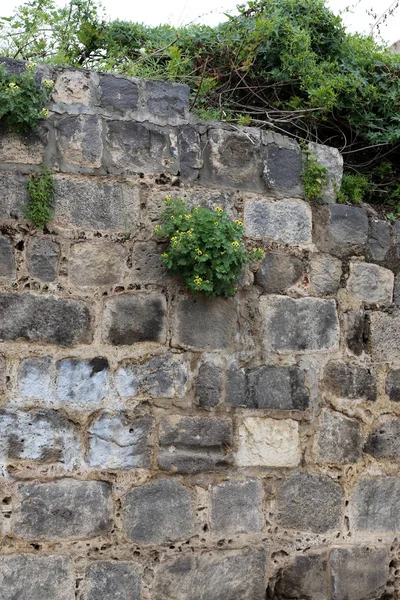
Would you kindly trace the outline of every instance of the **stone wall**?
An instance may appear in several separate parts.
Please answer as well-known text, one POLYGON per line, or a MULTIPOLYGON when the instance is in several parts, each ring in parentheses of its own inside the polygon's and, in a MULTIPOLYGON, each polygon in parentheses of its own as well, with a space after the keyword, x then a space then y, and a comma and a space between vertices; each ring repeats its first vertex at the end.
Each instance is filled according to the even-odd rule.
MULTIPOLYGON (((291 600, 363 600, 400 598, 400 408, 400 287, 396 276, 400 269, 400 227, 378 219, 370 209, 335 204, 335 193, 341 177, 341 158, 334 149, 314 145, 311 149, 331 173, 324 204, 306 203, 301 186, 302 155, 297 143, 276 134, 215 123, 198 123, 189 114, 188 90, 185 86, 43 67, 37 72, 56 79, 50 118, 34 134, 18 137, 3 130, 0 137, 0 387, 0 503, 1 509, 0 598, 6 600, 291 600), (267 256, 257 271, 245 270, 236 298, 209 300, 187 296, 177 280, 165 273, 158 257, 165 247, 155 239, 154 230, 165 196, 184 197, 190 206, 224 207, 232 217, 244 219, 247 240, 265 248, 267 256), (27 178, 44 160, 56 169, 56 214, 43 233, 35 230, 23 217, 27 178)), ((9 69, 22 69, 21 63, 6 61, 9 69)))

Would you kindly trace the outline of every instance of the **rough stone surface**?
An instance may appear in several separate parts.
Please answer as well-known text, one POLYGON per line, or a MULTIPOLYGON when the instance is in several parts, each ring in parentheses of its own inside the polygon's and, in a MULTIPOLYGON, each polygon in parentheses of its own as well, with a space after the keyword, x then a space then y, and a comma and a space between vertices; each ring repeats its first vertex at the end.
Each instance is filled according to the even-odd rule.
POLYGON ((389 222, 375 219, 370 219, 370 225, 368 241, 368 251, 370 256, 373 261, 384 261, 390 248, 391 242, 391 227, 389 222))
POLYGON ((247 480, 226 482, 213 487, 211 493, 211 529, 213 534, 220 537, 257 532, 261 531, 262 525, 262 521, 261 516, 263 496, 261 480, 249 479, 247 480))
POLYGON ((21 174, 10 172, 0 172, 0 219, 7 221, 12 219, 13 220, 17 218, 24 218, 24 209, 28 202, 28 195, 26 186, 27 182, 27 178, 21 174))
POLYGON ((276 420, 269 418, 245 417, 239 427, 238 438, 238 450, 236 454, 236 462, 238 466, 259 466, 282 467, 296 467, 300 462, 300 455, 299 432, 298 423, 293 420, 276 420))
POLYGON ((184 119, 188 117, 189 111, 189 95, 190 89, 187 85, 175 84, 168 82, 146 80, 145 83, 145 91, 147 98, 147 109, 151 116, 149 120, 162 124, 179 124, 184 119))
POLYGON ((324 463, 336 463, 343 464, 359 462, 362 458, 361 443, 361 423, 356 419, 348 418, 337 412, 325 410, 322 415, 319 433, 317 439, 317 456, 319 460, 324 463))
POLYGON ((57 277, 57 273, 60 254, 60 249, 57 243, 45 238, 34 237, 30 239, 27 252, 27 266, 30 274, 44 282, 53 282, 57 277))
POLYGON ((330 554, 330 567, 332 582, 332 600, 372 600, 381 597, 389 577, 389 558, 387 550, 383 548, 357 547, 350 548, 334 548, 330 554))
POLYGON ((393 273, 389 270, 373 264, 365 263, 352 263, 350 266, 350 274, 346 288, 349 294, 359 300, 367 303, 388 304, 392 302, 394 279, 393 273))
POLYGON ((158 481, 141 487, 135 488, 124 497, 124 526, 127 536, 137 543, 146 545, 151 544, 161 544, 179 540, 183 540, 190 537, 194 530, 194 514, 191 504, 192 500, 189 490, 177 481, 169 479, 159 479, 158 481))
POLYGON ((314 232, 313 239, 319 249, 324 252, 329 252, 337 256, 345 256, 353 254, 361 254, 365 249, 368 236, 368 218, 365 210, 357 207, 339 204, 332 204, 327 207, 321 208, 314 222, 314 232))
POLYGON ((355 311, 348 311, 343 316, 345 339, 347 346, 352 353, 357 356, 361 356, 366 348, 366 345, 369 331, 369 321, 364 310, 357 310, 355 311))
POLYGON ((82 168, 98 168, 101 166, 103 145, 102 136, 102 123, 100 118, 96 115, 91 115, 85 116, 81 115, 76 117, 69 117, 61 121, 57 122, 57 144, 61 157, 64 170, 79 170, 82 168))
POLYGON ((381 312, 372 312, 370 316, 370 327, 369 348, 371 353, 372 359, 379 362, 384 361, 398 360, 400 357, 400 316, 398 313, 388 314, 381 312))
POLYGON ((111 489, 109 484, 95 481, 80 481, 68 479, 44 483, 29 483, 21 485, 19 491, 21 504, 15 516, 14 533, 17 537, 23 537, 29 539, 47 539, 52 540, 72 538, 83 538, 96 536, 108 532, 111 528, 112 522, 111 518, 112 512, 111 489))
POLYGON ((92 99, 91 88, 90 74, 78 69, 75 70, 67 69, 57 75, 53 92, 52 94, 52 98, 55 104, 65 108, 69 105, 80 105, 84 104, 89 105, 92 99))
POLYGON ((341 187, 343 168, 343 158, 338 149, 320 144, 309 142, 308 147, 317 160, 318 164, 319 164, 327 169, 328 179, 328 183, 323 189, 321 197, 322 202, 330 204, 336 202, 337 192, 341 187))
POLYGON ((330 588, 329 577, 327 576, 328 564, 328 559, 326 551, 304 555, 296 556, 293 562, 279 572, 275 583, 274 590, 279 600, 289 600, 305 598, 315 600, 327 600, 330 596, 330 588))
POLYGON ((186 180, 192 181, 198 178, 199 170, 204 166, 200 136, 195 127, 188 125, 184 125, 178 129, 178 144, 180 159, 180 174, 183 179, 186 180))
POLYGON ((0 239, 0 280, 7 279, 11 278, 11 279, 15 278, 15 262, 13 250, 12 245, 9 239, 5 237, 1 236, 0 239))
POLYGON ((164 296, 157 294, 146 295, 144 294, 136 295, 124 295, 116 296, 106 302, 104 314, 104 333, 105 337, 110 343, 118 346, 123 345, 131 345, 140 342, 154 342, 165 343, 166 339, 166 301, 164 296))
POLYGON ((395 369, 390 372, 386 380, 386 385, 385 389, 386 393, 391 401, 396 402, 400 402, 400 369, 395 369))
POLYGON ((310 266, 310 284, 312 290, 319 294, 335 294, 339 288, 342 272, 342 264, 340 260, 327 254, 318 254, 311 259, 310 266))
POLYGON ((222 370, 220 366, 211 360, 206 360, 200 365, 195 384, 195 397, 200 408, 214 408, 220 404, 222 393, 222 370))
POLYGON ((133 271, 132 276, 132 280, 134 283, 145 284, 163 284, 171 280, 171 277, 161 261, 160 256, 165 249, 164 245, 147 242, 139 242, 135 244, 132 255, 133 271))
POLYGON ((396 418, 383 421, 379 426, 371 431, 364 447, 364 451, 378 459, 386 459, 400 461, 400 419, 396 418))
POLYGON ((108 111, 117 111, 122 113, 136 109, 138 104, 138 88, 136 83, 125 78, 119 77, 112 75, 102 75, 99 82, 101 95, 100 100, 100 106, 108 111))
POLYGON ((334 350, 338 348, 339 336, 339 325, 335 301, 312 298, 302 298, 296 300, 282 296, 271 295, 267 297, 260 297, 260 309, 264 325, 264 332, 266 348, 271 351, 281 353, 295 352, 304 353, 334 350))
POLYGON ((47 404, 51 404, 53 399, 52 380, 51 368, 52 364, 51 357, 33 357, 22 360, 19 366, 18 373, 18 395, 25 399, 39 399, 47 404))
POLYGON ((310 207, 306 202, 294 199, 287 199, 275 201, 268 199, 259 199, 255 200, 248 200, 245 205, 244 221, 246 235, 258 239, 286 244, 301 246, 307 246, 311 244, 312 240, 312 215, 310 207))
POLYGON ((19 164, 40 165, 44 160, 45 156, 45 147, 47 142, 48 134, 46 125, 39 123, 35 130, 22 134, 18 134, 7 130, 7 126, 1 123, 0 128, 1 135, 0 140, 0 162, 19 164))
POLYGON ((97 357, 90 360, 70 359, 64 359, 58 362, 56 366, 57 370, 56 389, 57 397, 61 401, 61 405, 67 406, 79 410, 93 410, 100 407, 107 393, 108 377, 108 360, 102 357, 97 357))
POLYGON ((109 242, 96 243, 88 242, 82 242, 72 246, 70 254, 70 265, 69 269, 71 282, 79 287, 96 286, 108 286, 122 282, 125 269, 126 257, 126 253, 125 249, 122 245, 109 242))
POLYGON ((142 363, 133 363, 129 362, 121 366, 117 371, 115 379, 116 388, 119 394, 122 398, 126 398, 138 396, 145 396, 169 398, 170 397, 183 397, 186 391, 189 371, 188 368, 188 363, 184 355, 180 354, 163 354, 165 355, 156 356, 142 363))
POLYGON ((396 477, 377 477, 361 479, 354 489, 350 503, 351 513, 351 521, 352 525, 355 529, 368 531, 395 532, 400 530, 400 479, 396 477))
POLYGON ((265 293, 284 293, 288 288, 296 283, 304 274, 304 267, 302 261, 294 257, 281 253, 267 253, 258 270, 256 276, 256 283, 262 287, 265 293))
POLYGON ((83 589, 82 600, 141 600, 141 574, 142 570, 139 565, 131 562, 113 561, 95 561, 86 568, 83 589))
POLYGON ((330 361, 324 371, 324 386, 327 391, 335 396, 354 400, 359 399, 370 401, 375 401, 377 397, 377 391, 375 379, 368 368, 352 363, 346 363, 339 361, 330 361))
POLYGON ((302 531, 309 531, 320 533, 331 530, 339 526, 343 493, 341 486, 327 476, 298 472, 290 475, 281 483, 278 494, 278 505, 277 520, 282 526, 302 531))
POLYGON ((302 168, 302 157, 301 150, 298 144, 294 142, 288 147, 282 146, 281 144, 269 143, 266 150, 266 159, 264 169, 264 177, 268 192, 278 197, 302 196, 301 176, 302 168))

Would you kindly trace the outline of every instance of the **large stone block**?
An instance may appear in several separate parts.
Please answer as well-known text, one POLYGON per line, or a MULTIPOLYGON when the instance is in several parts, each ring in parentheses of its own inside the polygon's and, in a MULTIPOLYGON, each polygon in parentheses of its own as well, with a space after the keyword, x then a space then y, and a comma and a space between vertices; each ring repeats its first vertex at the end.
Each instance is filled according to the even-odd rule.
POLYGON ((89 107, 93 100, 93 89, 92 74, 78 69, 74 70, 70 69, 64 69, 57 74, 52 95, 52 99, 56 106, 51 108, 57 112, 77 112, 85 107, 89 107))
POLYGON ((79 287, 96 286, 108 286, 120 283, 123 279, 125 271, 127 255, 126 249, 120 244, 109 242, 82 242, 77 244, 73 244, 70 251, 69 272, 69 277, 71 282, 79 287))
POLYGON ((301 459, 298 422, 290 419, 278 420, 269 418, 249 417, 245 417, 239 426, 238 437, 238 449, 236 455, 236 462, 238 466, 258 466, 281 467, 293 467, 298 465, 301 459))
POLYGON ((304 599, 317 600, 326 600, 330 599, 330 583, 328 575, 328 559, 327 552, 314 552, 309 554, 296 556, 293 561, 279 571, 275 582, 274 589, 277 599, 282 600, 304 599))
POLYGON ((253 548, 238 551, 220 552, 213 554, 189 554, 170 559, 163 563, 157 568, 155 583, 155 600, 198 600, 201 589, 201 600, 265 600, 265 579, 266 557, 264 549, 253 548))
POLYGON ((108 360, 102 357, 97 357, 90 360, 84 360, 72 358, 63 359, 57 362, 56 392, 60 405, 77 410, 83 410, 92 411, 98 409, 102 404, 108 390, 108 360))
POLYGON ((340 190, 342 180, 343 168, 343 158, 338 149, 328 146, 311 142, 310 142, 307 147, 319 164, 327 169, 328 181, 327 185, 322 190, 321 198, 322 202, 329 204, 335 203, 337 198, 338 190, 340 190))
POLYGON ((354 400, 359 399, 370 401, 375 401, 377 397, 377 389, 375 379, 367 367, 360 366, 354 363, 347 363, 339 361, 330 361, 325 368, 323 381, 325 389, 330 393, 338 397, 350 399, 354 400))
POLYGON ((301 247, 308 246, 312 243, 312 212, 309 204, 301 200, 293 199, 272 200, 270 199, 255 199, 246 201, 244 215, 245 233, 250 237, 264 240, 268 242, 276 242, 282 244, 288 244, 301 247))
POLYGON ((326 410, 323 412, 317 437, 317 445, 316 447, 318 460, 324 463, 335 463, 342 464, 359 462, 362 458, 361 439, 361 423, 356 419, 348 418, 337 412, 326 410))
POLYGON ((37 296, 29 294, 7 293, 0 293, 0 311, 2 315, 0 326, 0 340, 16 340, 21 339, 29 341, 37 341, 64 346, 71 346, 78 343, 90 343, 92 338, 91 325, 91 317, 88 308, 83 302, 50 296, 37 296))
POLYGON ((163 81, 158 81, 144 80, 145 85, 146 107, 149 114, 149 121, 161 125, 177 125, 188 120, 189 116, 189 97, 190 89, 187 85, 179 84, 163 81))
POLYGON ((378 459, 387 459, 396 461, 400 461, 400 419, 398 418, 384 420, 380 425, 371 432, 368 437, 364 447, 364 451, 378 459))
POLYGON ((102 123, 101 118, 96 115, 91 115, 85 116, 81 115, 66 118, 55 123, 56 133, 57 147, 61 157, 62 170, 68 170, 78 171, 82 169, 91 169, 101 167, 102 163, 103 146, 102 133, 102 123))
POLYGON ((149 417, 140 417, 136 418, 123 414, 117 414, 103 413, 92 422, 88 430, 89 437, 87 462, 90 467, 101 469, 117 469, 150 468, 151 464, 151 448, 149 442, 153 420, 149 417))
POLYGON ((301 531, 310 531, 316 533, 322 533, 333 529, 339 526, 341 513, 343 492, 340 485, 327 476, 299 472, 290 475, 282 481, 278 492, 277 521, 281 526, 301 531))
POLYGON ((39 400, 45 404, 52 405, 54 398, 52 375, 52 359, 48 356, 42 357, 33 357, 22 360, 18 369, 18 396, 25 400, 39 400))
POLYGON ((160 254, 165 250, 165 245, 151 242, 136 242, 132 254, 132 271, 130 279, 133 283, 144 284, 164 284, 171 281, 172 279, 167 270, 160 260, 160 254))
POLYGON ((222 385, 222 368, 215 358, 207 358, 200 364, 195 383, 195 397, 199 407, 206 409, 215 408, 221 402, 223 386, 222 385))
POLYGON ((203 166, 204 162, 202 152, 200 135, 196 128, 190 125, 184 125, 178 128, 178 144, 180 159, 180 175, 184 181, 185 180, 193 181, 198 178, 199 171, 203 166))
POLYGON ((138 564, 131 562, 102 560, 93 562, 86 568, 82 589, 82 600, 141 600, 141 591, 142 567, 138 564))
POLYGON ((344 313, 343 318, 345 339, 348 349, 355 355, 360 357, 366 348, 366 344, 368 336, 369 326, 369 321, 364 310, 351 310, 344 313))
POLYGON ((153 356, 150 360, 140 363, 126 362, 121 365, 117 371, 115 377, 115 385, 118 392, 122 398, 126 398, 140 396, 145 396, 169 398, 174 397, 183 397, 186 392, 189 369, 189 365, 187 360, 183 354, 169 354, 153 356))
POLYGON ((0 600, 73 600, 75 596, 75 576, 69 558, 62 556, 43 556, 39 557, 26 554, 16 554, 0 557, 0 600))
POLYGON ((387 395, 388 395, 390 400, 396 402, 400 402, 400 369, 396 369, 391 371, 390 371, 387 377, 386 382, 385 390, 387 395))
POLYGON ((166 300, 164 296, 157 294, 126 294, 113 297, 106 302, 103 318, 105 340, 114 345, 131 345, 140 342, 152 342, 165 343, 167 330, 166 317, 166 300))
POLYGON ((124 77, 116 77, 118 76, 107 74, 109 75, 102 75, 99 82, 100 100, 100 106, 108 112, 113 112, 115 111, 125 115, 127 111, 133 111, 137 109, 139 96, 137 83, 124 77))
POLYGON ((389 222, 375 219, 370 219, 370 225, 368 241, 368 254, 372 260, 380 262, 384 261, 390 248, 391 242, 391 226, 389 222))
POLYGON ((260 309, 264 324, 264 337, 267 350, 280 353, 303 353, 332 351, 338 349, 339 337, 339 324, 335 301, 312 298, 301 298, 296 300, 288 297, 271 295, 260 298, 260 309))
POLYGON ((381 362, 392 361, 400 360, 400 315, 396 312, 389 314, 375 311, 370 314, 369 347, 373 360, 381 362))
POLYGON ((27 182, 27 178, 21 174, 8 172, 0 172, 0 219, 3 221, 7 220, 22 219, 24 218, 24 210, 28 202, 27 182))
POLYGON ((263 492, 261 480, 251 479, 241 481, 231 481, 219 484, 213 487, 211 493, 211 531, 215 536, 224 537, 229 537, 233 535, 261 532, 263 524, 262 512, 263 492))
POLYGON ((389 556, 386 548, 356 547, 350 548, 336 548, 332 549, 329 560, 332 585, 332 600, 373 600, 381 598, 386 584, 389 578, 389 556))
POLYGON ((16 268, 14 254, 12 244, 10 240, 6 237, 0 236, 0 280, 14 279, 16 275, 16 268))
POLYGON ((400 530, 400 478, 396 477, 377 477, 361 479, 354 489, 350 504, 350 515, 352 527, 358 530, 387 532, 391 534, 400 530))
POLYGON ((342 272, 342 264, 340 260, 328 254, 318 254, 313 256, 310 262, 310 282, 311 290, 319 294, 335 294, 339 288, 342 272))
POLYGON ((26 257, 27 261, 27 267, 30 274, 44 282, 53 282, 57 277, 58 266, 60 254, 60 248, 58 244, 46 238, 32 237, 28 243, 27 253, 26 257))
POLYGON ((70 479, 64 479, 47 483, 32 483, 22 484, 19 489, 20 505, 15 514, 13 531, 16 536, 28 539, 43 539, 54 540, 72 538, 86 538, 100 535, 108 532, 112 525, 112 510, 111 487, 108 483, 93 481, 81 481, 70 479))
POLYGON ((39 165, 43 163, 45 159, 45 151, 48 140, 48 128, 47 124, 39 123, 34 130, 26 133, 15 133, 11 131, 2 123, 0 129, 0 162, 5 163, 10 163, 24 165, 39 165))
POLYGON ((356 299, 369 304, 390 304, 392 301, 394 281, 394 274, 389 270, 374 264, 366 263, 350 263, 350 274, 346 288, 348 293, 356 299))
POLYGON ((317 210, 314 219, 314 241, 319 249, 324 252, 331 253, 337 256, 343 256, 361 254, 365 251, 368 235, 368 219, 366 211, 364 209, 352 206, 340 204, 332 204, 317 210))
POLYGON ((301 174, 303 169, 302 162, 302 155, 300 147, 297 143, 282 136, 285 144, 268 143, 266 149, 266 154, 264 170, 264 178, 268 191, 274 195, 280 197, 298 197, 303 195, 301 174))
POLYGON ((160 479, 155 482, 134 489, 125 496, 123 505, 124 527, 129 538, 140 545, 161 544, 189 538, 194 533, 194 512, 191 504, 192 500, 189 490, 179 482, 169 479, 160 479))
POLYGON ((256 283, 263 288, 264 293, 283 294, 287 289, 299 281, 304 274, 304 265, 300 259, 281 253, 267 253, 256 274, 256 283))

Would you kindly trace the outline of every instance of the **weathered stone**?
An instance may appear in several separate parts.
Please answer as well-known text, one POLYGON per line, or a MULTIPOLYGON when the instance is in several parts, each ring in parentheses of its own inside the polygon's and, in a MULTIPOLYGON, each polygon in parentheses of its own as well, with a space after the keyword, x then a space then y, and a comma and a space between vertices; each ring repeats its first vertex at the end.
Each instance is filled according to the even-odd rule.
POLYGON ((373 600, 381 598, 386 584, 389 578, 389 556, 386 548, 356 547, 350 548, 335 548, 331 551, 329 560, 332 585, 332 600, 373 600))
POLYGON ((151 464, 151 449, 149 445, 149 437, 151 432, 152 422, 150 417, 133 418, 123 414, 115 414, 103 413, 92 422, 88 430, 89 435, 88 466, 103 469, 117 469, 150 468, 151 464))
POLYGON ((50 296, 36 296, 27 294, 9 293, 0 293, 0 310, 2 317, 0 325, 0 340, 13 340, 22 339, 30 341, 38 341, 65 346, 69 346, 79 343, 90 343, 92 338, 91 329, 91 318, 88 308, 83 302, 50 296))
POLYGON ((39 123, 33 132, 21 133, 15 133, 9 130, 6 125, 0 124, 0 162, 6 163, 39 165, 44 162, 45 151, 48 135, 48 130, 46 125, 39 123))
POLYGON ((252 548, 238 551, 220 552, 214 554, 182 555, 177 558, 170 559, 160 565, 157 570, 155 584, 155 600, 198 600, 201 589, 201 600, 265 600, 265 571, 266 555, 263 549, 252 548))
POLYGON ((163 284, 171 280, 171 277, 161 261, 160 256, 165 249, 164 245, 151 242, 137 242, 134 247, 132 255, 132 272, 131 279, 133 283, 144 284, 163 284))
POLYGON ((75 595, 75 577, 69 558, 62 556, 44 556, 38 557, 26 554, 15 554, 0 557, 0 600, 72 600, 75 595))
POLYGON ((302 261, 292 256, 281 253, 268 253, 262 262, 256 274, 256 283, 261 286, 266 293, 284 293, 288 288, 296 283, 304 274, 304 267, 302 261))
POLYGON ((163 295, 155 294, 148 295, 142 294, 131 295, 125 294, 113 297, 106 302, 103 321, 104 323, 104 335, 106 340, 112 344, 117 345, 131 345, 140 342, 152 342, 165 343, 166 339, 166 300, 163 295))
POLYGON ((291 148, 272 143, 268 144, 266 150, 266 157, 264 169, 264 177, 268 192, 272 192, 273 195, 280 197, 297 197, 302 194, 302 181, 301 177, 302 169, 302 156, 300 148, 296 142, 292 142, 291 148))
POLYGON ((195 397, 198 404, 201 408, 215 408, 221 402, 222 390, 222 370, 220 366, 215 360, 208 358, 201 363, 195 383, 195 397))
POLYGON ((7 364, 5 358, 0 353, 0 391, 2 390, 6 382, 7 364))
POLYGON ((264 332, 266 348, 271 351, 281 353, 286 353, 290 352, 301 353, 336 350, 339 342, 339 325, 335 301, 312 298, 301 298, 296 300, 288 297, 271 295, 260 298, 260 308, 264 323, 264 332))
POLYGON ((99 356, 90 360, 84 360, 71 358, 61 360, 56 363, 57 371, 56 390, 57 396, 63 405, 74 409, 91 411, 100 407, 107 393, 108 381, 108 360, 99 356))
POLYGON ((12 279, 15 278, 16 272, 15 260, 12 245, 9 239, 0 235, 0 280, 12 279))
POLYGON ((350 268, 350 274, 346 288, 349 294, 359 300, 367 303, 390 304, 392 301, 394 281, 394 274, 389 270, 374 264, 366 263, 351 263, 350 268))
POLYGON ((400 276, 398 273, 395 277, 393 295, 393 301, 397 308, 398 307, 400 306, 400 276))
POLYGON ((400 478, 394 477, 377 477, 361 479, 354 489, 352 498, 350 502, 351 513, 351 523, 354 528, 360 530, 390 532, 400 531, 400 478))
POLYGON ((336 201, 338 190, 340 190, 342 180, 343 168, 343 158, 338 149, 324 145, 310 142, 308 148, 314 156, 319 164, 327 169, 328 179, 328 184, 323 188, 322 195, 322 201, 328 204, 335 203, 336 201))
POLYGON ((383 421, 380 426, 370 432, 363 450, 378 459, 388 459, 398 461, 400 461, 400 419, 396 418, 383 421))
POLYGON ((149 121, 162 125, 167 124, 176 125, 188 119, 189 115, 189 98, 190 88, 186 85, 162 81, 157 81, 145 80, 145 89, 147 110, 150 114, 149 121))
POLYGON ((14 532, 15 536, 30 539, 50 539, 85 538, 100 535, 109 531, 112 525, 112 510, 111 487, 108 483, 93 481, 79 481, 71 479, 64 479, 47 483, 32 483, 22 484, 19 489, 21 503, 15 515, 14 532))
POLYGON ((245 231, 247 235, 253 238, 260 239, 270 242, 276 242, 282 244, 289 244, 301 247, 310 245, 312 241, 312 212, 309 204, 301 200, 292 199, 273 200, 269 199, 246 200, 245 206, 244 217, 245 231))
POLYGON ((124 77, 119 77, 112 75, 101 75, 99 84, 100 92, 100 106, 108 111, 116 111, 124 114, 125 113, 136 109, 138 104, 138 88, 136 83, 124 77))
POLYGON ((65 69, 57 75, 52 96, 52 100, 57 106, 51 108, 59 112, 70 112, 74 105, 84 105, 89 106, 92 100, 91 81, 91 74, 80 69, 70 70, 65 69))
POLYGON ((13 219, 11 220, 24 218, 24 210, 28 202, 27 182, 27 178, 21 174, 6 172, 0 172, 0 219, 3 221, 13 219))
POLYGON ((300 448, 298 422, 290 419, 278 420, 269 418, 251 417, 245 417, 239 426, 238 437, 238 449, 236 455, 236 462, 238 466, 294 467, 300 463, 300 448))
POLYGON ((368 331, 368 322, 365 314, 363 310, 358 311, 349 311, 344 313, 343 318, 346 344, 350 351, 357 356, 359 356, 364 352, 366 344, 368 331))
POLYGON ((109 242, 96 243, 90 242, 82 242, 77 244, 73 244, 71 248, 69 267, 69 277, 71 282, 79 287, 96 286, 107 286, 119 283, 123 280, 126 262, 126 249, 120 244, 109 242))
POLYGON ((386 393, 389 397, 390 400, 396 402, 400 402, 400 369, 396 369, 391 371, 388 376, 386 380, 386 390, 385 388, 386 393))
POLYGON ((326 390, 330 393, 338 397, 353 399, 363 399, 369 401, 375 401, 377 397, 377 392, 376 383, 374 377, 366 367, 359 366, 353 363, 346 363, 339 361, 330 361, 324 371, 324 385, 326 390))
POLYGON ((340 257, 343 256, 361 254, 364 252, 368 236, 368 219, 366 211, 364 209, 352 206, 340 204, 332 204, 326 207, 321 207, 316 213, 314 220, 314 240, 317 246, 321 251, 333 254, 340 257))
POLYGON ((160 427, 159 442, 161 447, 158 459, 158 465, 163 470, 185 473, 194 473, 219 469, 227 466, 230 460, 229 449, 232 443, 232 425, 230 420, 217 418, 203 417, 170 416, 162 421, 160 427))
POLYGON ((229 368, 227 379, 227 402, 234 406, 245 406, 249 408, 275 409, 282 410, 305 410, 309 404, 309 392, 305 383, 304 373, 296 367, 283 367, 274 365, 238 369, 234 367, 229 368))
POLYGON ((294 561, 284 568, 279 571, 274 588, 277 600, 291 600, 295 599, 326 600, 330 597, 330 581, 327 575, 328 571, 328 558, 326 552, 319 552, 306 555, 300 555, 295 557, 294 561))
POLYGON ((181 298, 178 303, 174 320, 172 345, 207 350, 223 350, 231 347, 236 329, 236 310, 234 301, 225 299, 189 298, 181 298))
POLYGON ((46 238, 33 237, 29 240, 27 252, 27 267, 30 274, 44 282, 52 282, 57 278, 57 274, 60 251, 59 245, 46 238))
POLYGON ((396 313, 390 314, 375 311, 370 314, 369 346, 373 360, 378 361, 385 361, 398 360, 400 357, 400 314, 396 313))
POLYGON ((47 403, 51 403, 53 397, 52 382, 52 376, 51 371, 52 361, 50 357, 31 357, 23 360, 20 364, 18 371, 18 393, 25 399, 39 399, 47 403))
POLYGON ((193 181, 199 176, 199 171, 203 166, 204 162, 203 160, 200 136, 196 128, 190 125, 183 125, 178 130, 178 144, 180 159, 180 176, 185 180, 193 181))
POLYGON ((142 363, 127 363, 122 365, 118 370, 115 377, 115 383, 117 391, 122 398, 126 398, 144 395, 154 397, 183 397, 186 392, 186 386, 188 378, 188 363, 184 355, 180 354, 167 354, 156 356, 142 363))
POLYGON ((263 523, 262 514, 262 508, 263 494, 261 481, 254 479, 249 479, 242 481, 231 481, 214 486, 211 493, 211 530, 215 536, 230 536, 238 534, 257 532, 261 531, 263 523))
POLYGON ((342 264, 340 260, 327 254, 318 254, 313 257, 310 262, 310 285, 312 290, 319 294, 335 294, 339 288, 342 272, 342 264))
POLYGON ((385 260, 387 254, 390 248, 391 242, 391 226, 389 222, 380 220, 374 218, 370 220, 370 225, 368 241, 368 248, 369 254, 372 260, 381 262, 385 260))
POLYGON ((191 505, 192 499, 189 490, 179 482, 169 479, 160 479, 155 482, 134 489, 125 496, 124 503, 124 526, 126 533, 130 539, 139 544, 161 544, 189 538, 194 532, 194 513, 191 505))
POLYGON ((281 483, 278 495, 278 506, 277 521, 281 526, 303 531, 311 531, 315 533, 322 533, 339 526, 343 493, 340 485, 327 476, 298 472, 290 475, 281 483))
POLYGON ((348 418, 337 412, 325 410, 323 413, 317 439, 317 454, 318 460, 324 463, 335 463, 342 464, 359 462, 362 458, 361 443, 361 423, 356 419, 348 418))
POLYGON ((79 170, 82 168, 99 168, 102 163, 103 142, 102 139, 102 123, 100 118, 96 115, 90 115, 86 116, 80 115, 78 116, 68 117, 60 121, 56 122, 56 132, 57 146, 60 153, 63 166, 63 170, 79 170))
POLYGON ((87 567, 83 584, 82 600, 140 600, 141 596, 141 583, 142 567, 134 562, 112 561, 97 561, 92 563, 87 567))

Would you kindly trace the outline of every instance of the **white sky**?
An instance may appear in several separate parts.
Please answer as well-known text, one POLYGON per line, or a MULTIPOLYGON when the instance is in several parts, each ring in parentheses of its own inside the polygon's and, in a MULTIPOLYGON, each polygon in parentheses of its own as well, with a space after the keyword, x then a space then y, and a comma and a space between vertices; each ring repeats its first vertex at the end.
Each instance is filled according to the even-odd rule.
MULTIPOLYGON (((233 12, 237 4, 245 3, 241 0, 192 0, 146 0, 142 2, 137 2, 130 0, 101 0, 110 19, 119 19, 136 21, 152 25, 167 23, 174 25, 184 25, 193 21, 205 23, 212 25, 217 23, 224 19, 223 12, 233 12)), ((328 0, 331 7, 335 12, 342 11, 348 6, 354 5, 351 13, 346 13, 343 18, 350 31, 358 31, 362 33, 369 33, 372 18, 366 14, 366 9, 372 9, 379 15, 390 5, 392 0, 328 0)), ((381 35, 387 42, 392 43, 400 39, 400 7, 386 25, 381 28, 381 35)), ((21 0, 0 0, 0 16, 10 16, 16 6, 22 4, 21 0)), ((56 0, 61 5, 66 4, 66 0, 56 0)))

